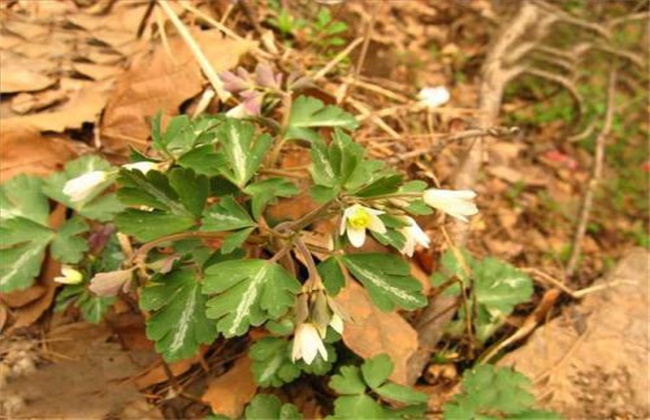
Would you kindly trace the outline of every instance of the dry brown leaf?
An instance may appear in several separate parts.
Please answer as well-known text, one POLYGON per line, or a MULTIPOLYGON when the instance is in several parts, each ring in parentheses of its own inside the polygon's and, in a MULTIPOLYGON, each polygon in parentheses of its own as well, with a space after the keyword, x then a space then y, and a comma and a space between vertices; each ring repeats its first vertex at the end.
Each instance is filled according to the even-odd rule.
POLYGON ((2 77, 0 77, 0 92, 3 93, 27 92, 43 90, 55 84, 56 80, 33 71, 28 70, 24 68, 12 65, 2 65, 2 77))
POLYGON ((24 306, 32 302, 42 296, 46 292, 46 288, 43 285, 36 284, 24 290, 16 290, 12 292, 8 293, 0 293, 0 299, 10 307, 15 308, 24 306))
MULTIPOLYGON (((105 138, 104 145, 116 152, 127 150, 129 145, 142 149, 150 132, 148 119, 159 111, 169 115, 177 115, 179 106, 187 99, 196 95, 201 91, 204 80, 199 65, 183 40, 176 38, 170 41, 171 57, 162 45, 158 46, 152 57, 140 57, 118 80, 117 86, 107 105, 102 123, 102 133, 105 138)), ((250 42, 241 42, 223 38, 219 31, 212 30, 195 33, 194 36, 213 66, 216 72, 222 72, 235 66, 241 56, 251 49, 254 44, 250 42)))
POLYGON ((4 329, 4 325, 5 326, 8 319, 8 310, 5 305, 5 304, 0 301, 0 331, 1 333, 4 329))
POLYGON ((209 381, 207 389, 201 400, 210 405, 214 414, 220 415, 224 415, 231 418, 239 418, 243 412, 245 406, 253 397, 257 390, 257 384, 255 383, 251 368, 252 363, 248 356, 244 356, 237 360, 231 369, 223 375, 213 378, 209 381))
POLYGON ((86 63, 73 63, 72 67, 77 72, 94 80, 101 81, 118 75, 123 71, 120 66, 110 65, 106 65, 86 63))
POLYGON ((11 110, 18 114, 26 114, 30 112, 39 111, 60 102, 62 102, 67 98, 67 94, 65 91, 57 89, 58 90, 48 90, 38 94, 22 93, 15 96, 11 99, 11 110))
POLYGON ((107 86, 96 82, 95 84, 81 91, 78 96, 73 99, 54 112, 33 114, 25 116, 7 118, 3 120, 3 129, 14 129, 17 127, 31 126, 42 131, 49 131, 62 132, 67 129, 80 128, 84 122, 94 122, 106 103, 107 94, 106 90, 107 86))
POLYGON ((18 125, 6 125, 4 121, 0 126, 0 160, 2 164, 0 170, 0 182, 4 182, 17 174, 24 173, 46 176, 54 171, 62 169, 64 163, 78 154, 75 150, 72 142, 55 138, 45 138, 35 129, 28 126, 18 125))
POLYGON ((407 361, 418 348, 417 332, 396 312, 382 312, 373 305, 366 291, 355 282, 349 280, 347 285, 335 299, 347 315, 351 318, 351 322, 346 323, 342 338, 345 344, 355 353, 365 359, 384 353, 388 354, 395 365, 395 369, 389 379, 401 384, 407 384, 407 361))
MULTIPOLYGON (((157 361, 133 379, 133 380, 137 388, 142 390, 152 385, 167 381, 169 380, 165 368, 160 361, 157 361)), ((168 365, 170 372, 171 370, 172 375, 176 377, 186 372, 195 364, 199 362, 200 357, 198 354, 197 356, 179 361, 168 365)))

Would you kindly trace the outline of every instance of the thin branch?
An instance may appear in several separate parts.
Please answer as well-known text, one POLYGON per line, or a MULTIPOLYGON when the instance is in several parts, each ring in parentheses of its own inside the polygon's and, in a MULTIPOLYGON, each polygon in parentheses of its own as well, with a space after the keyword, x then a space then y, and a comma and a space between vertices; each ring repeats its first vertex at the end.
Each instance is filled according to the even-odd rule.
POLYGON ((169 4, 164 0, 158 0, 157 3, 166 14, 180 35, 186 43, 195 57, 202 69, 205 75, 217 94, 220 100, 224 102, 230 98, 231 94, 224 89, 223 83, 217 74, 197 42, 191 34, 189 30, 176 14, 169 4))
POLYGON ((608 88, 607 107, 603 127, 596 139, 595 161, 590 179, 582 201, 577 226, 573 237, 571 254, 567 264, 566 273, 567 278, 571 277, 574 273, 577 267, 580 254, 582 240, 585 234, 593 202, 593 194, 600 181, 602 174, 605 149, 606 140, 610 132, 613 120, 615 103, 616 69, 610 73, 608 88))

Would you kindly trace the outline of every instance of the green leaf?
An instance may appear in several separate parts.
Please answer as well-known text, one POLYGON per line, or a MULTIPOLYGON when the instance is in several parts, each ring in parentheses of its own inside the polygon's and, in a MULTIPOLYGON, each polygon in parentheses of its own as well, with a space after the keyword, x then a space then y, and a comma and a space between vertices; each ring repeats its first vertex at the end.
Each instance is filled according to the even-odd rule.
POLYGON ((361 367, 361 371, 365 382, 370 388, 374 389, 378 387, 386 381, 394 369, 394 365, 390 358, 387 354, 381 354, 368 359, 367 359, 361 367))
POLYGON ((196 273, 189 270, 178 270, 159 277, 149 286, 142 289, 140 297, 140 306, 143 311, 155 311, 147 321, 146 333, 148 338, 156 342, 156 350, 163 356, 166 361, 171 362, 190 357, 196 354, 201 344, 211 344, 216 337, 216 331, 213 322, 206 318, 205 313, 206 297, 200 292, 200 285, 196 278, 196 273))
POLYGON ((493 315, 496 313, 507 315, 511 313, 516 305, 530 300, 533 292, 533 287, 531 279, 525 274, 508 264, 494 258, 489 257, 474 265, 473 270, 475 278, 474 285, 477 302, 485 307, 489 313, 493 315))
POLYGON ((55 235, 48 225, 49 209, 47 198, 41 193, 42 181, 38 178, 25 175, 18 175, 0 186, 0 253, 0 292, 6 293, 18 289, 24 289, 32 285, 34 279, 40 272, 47 245, 55 235))
POLYGON ((139 171, 122 169, 117 180, 123 186, 118 192, 118 196, 124 204, 150 207, 178 216, 188 218, 198 217, 202 212, 209 189, 208 177, 197 175, 190 169, 176 168, 165 174, 154 170, 150 171, 145 175, 139 171))
MULTIPOLYGON (((449 280, 455 277, 467 288, 468 284, 470 273, 467 273, 458 257, 457 252, 462 257, 469 270, 476 263, 469 253, 464 249, 457 249, 456 252, 452 249, 448 249, 442 256, 440 262, 440 268, 438 272, 432 274, 431 278, 431 282, 434 287, 439 287, 449 280)), ((457 283, 448 287, 443 293, 447 296, 457 296, 461 291, 461 285, 457 283)))
POLYGON ((128 209, 115 216, 115 223, 122 232, 133 236, 140 241, 144 242, 148 242, 161 237, 188 230, 196 225, 194 218, 182 216, 178 216, 157 211, 152 212, 132 209, 128 209))
POLYGON ((197 225, 205 203, 210 187, 207 177, 197 174, 190 169, 176 168, 165 174, 154 170, 148 172, 146 176, 139 171, 121 170, 117 181, 123 186, 117 193, 121 201, 129 205, 142 206, 150 209, 127 209, 116 216, 115 221, 118 226, 124 233, 135 236, 140 241, 147 242, 168 235, 185 231, 197 225))
POLYGON ((361 282, 367 289, 371 298, 380 310, 385 311, 393 310, 397 306, 403 309, 412 310, 425 306, 427 302, 426 298, 422 293, 420 283, 410 275, 409 265, 399 257, 382 253, 375 254, 356 254, 346 255, 341 258, 344 264, 355 278, 361 282))
POLYGON ((228 254, 232 252, 241 246, 255 229, 256 228, 252 227, 233 232, 227 235, 222 244, 221 249, 224 254, 228 254))
POLYGON ((125 208, 115 197, 114 193, 110 193, 101 195, 113 182, 114 178, 109 176, 107 180, 96 188, 94 193, 86 199, 80 202, 72 202, 68 196, 63 193, 63 188, 67 181, 92 171, 105 171, 110 172, 116 170, 108 162, 98 156, 88 155, 66 163, 64 171, 54 173, 47 178, 43 186, 43 192, 51 198, 73 209, 86 218, 103 222, 112 220, 115 214, 125 208))
POLYGON ((270 178, 248 185, 244 190, 245 193, 252 196, 252 202, 251 206, 253 217, 258 221, 264 209, 267 205, 276 201, 279 196, 284 198, 293 196, 300 191, 298 187, 288 180, 281 178, 270 178))
POLYGON ((387 413, 374 399, 366 395, 360 395, 356 396, 343 396, 336 399, 334 403, 334 419, 349 419, 353 420, 362 419, 378 419, 387 418, 387 413))
POLYGON ((291 343, 285 339, 273 337, 267 337, 260 340, 251 346, 249 354, 253 362, 252 369, 256 383, 264 387, 279 387, 286 383, 289 383, 299 377, 301 371, 299 367, 290 360, 291 343))
POLYGON ((418 404, 425 403, 429 400, 427 394, 416 391, 408 387, 390 382, 373 389, 380 396, 391 400, 408 404, 418 404))
POLYGON ((360 369, 355 366, 344 366, 340 368, 339 374, 333 375, 328 385, 339 394, 344 395, 363 395, 366 390, 366 385, 362 378, 360 369))
POLYGON ((51 250, 54 257, 61 262, 72 264, 77 263, 82 260, 85 253, 88 249, 88 245, 87 240, 76 235, 87 232, 89 228, 83 220, 75 216, 59 228, 53 240, 51 250))
POLYGON ((207 308, 207 317, 218 320, 217 329, 227 337, 243 335, 251 326, 258 326, 270 319, 277 319, 287 311, 294 303, 295 295, 300 290, 300 283, 287 272, 280 265, 263 260, 256 259, 228 261, 213 265, 205 269, 203 292, 207 294, 217 294, 208 301, 207 308))
POLYGON ((247 211, 231 196, 225 196, 216 204, 211 206, 205 210, 202 222, 201 231, 223 231, 234 230, 254 226, 255 222, 251 218, 247 211))
POLYGON ((319 99, 304 96, 300 96, 293 102, 289 119, 289 123, 285 135, 285 139, 298 139, 313 140, 318 137, 313 128, 320 127, 338 127, 353 130, 358 127, 358 123, 354 116, 335 106, 330 105, 326 106, 319 99))
POLYGON ((97 324, 101 322, 105 314, 115 301, 117 299, 113 297, 103 297, 97 296, 85 290, 76 301, 75 305, 79 308, 84 319, 90 323, 97 324))
POLYGON ((19 217, 30 220, 41 225, 48 225, 49 207, 47 199, 41 191, 42 183, 42 179, 32 176, 21 174, 9 180, 0 186, 0 220, 4 220, 19 217))
POLYGON ((220 174, 219 168, 226 164, 225 156, 215 150, 215 146, 211 144, 199 146, 182 155, 176 162, 182 167, 192 169, 198 173, 212 177, 220 174))
POLYGON ((220 167, 221 173, 232 182, 241 188, 244 187, 259 168, 265 155, 272 143, 272 139, 267 133, 255 137, 255 127, 250 123, 245 121, 234 119, 228 119, 225 123, 220 126, 216 131, 223 152, 226 158, 227 165, 220 167))
POLYGON ((462 383, 463 393, 456 395, 453 399, 443 406, 444 419, 471 419, 489 416, 496 418, 516 418, 520 415, 530 412, 535 401, 534 397, 530 392, 531 383, 529 379, 509 368, 496 368, 490 365, 481 365, 466 371, 463 375, 462 383))
POLYGON ((316 267, 323 281, 323 283, 329 295, 336 296, 345 285, 345 277, 338 260, 336 257, 331 257, 321 263, 316 267))
POLYGON ((244 416, 246 420, 267 420, 271 419, 284 420, 298 420, 304 418, 296 406, 288 403, 284 404, 274 395, 262 394, 257 394, 250 402, 246 408, 244 416))
POLYGON ((332 164, 330 160, 330 154, 327 146, 322 139, 318 138, 313 140, 311 147, 311 156, 312 164, 309 170, 313 180, 316 185, 328 187, 334 187, 340 183, 338 174, 332 164))
POLYGON ((30 287, 33 283, 34 278, 40 273, 41 266, 45 253, 47 243, 39 242, 28 242, 5 249, 0 249, 0 292, 5 293, 20 289, 24 289, 30 287))

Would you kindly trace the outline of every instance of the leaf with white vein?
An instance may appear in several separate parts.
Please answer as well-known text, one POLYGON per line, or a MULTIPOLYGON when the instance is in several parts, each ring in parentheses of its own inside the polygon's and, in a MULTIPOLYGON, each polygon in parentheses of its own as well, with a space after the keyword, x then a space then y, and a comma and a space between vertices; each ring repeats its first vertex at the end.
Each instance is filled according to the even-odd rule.
POLYGON ((202 222, 201 230, 206 231, 223 231, 234 230, 242 228, 254 226, 255 224, 246 210, 230 196, 225 196, 216 204, 211 206, 205 210, 202 222))
POLYGON ((372 300, 380 310, 385 311, 393 310, 397 306, 403 309, 412 310, 425 306, 427 301, 422 292, 420 283, 410 275, 410 270, 408 264, 396 255, 378 254, 355 254, 342 256, 342 261, 351 274, 365 286, 372 300))
POLYGON ((157 351, 162 354, 166 361, 171 362, 190 357, 196 354, 201 344, 209 344, 215 339, 217 332, 212 321, 205 317, 205 304, 207 299, 200 291, 200 286, 193 271, 185 270, 178 270, 160 277, 149 286, 143 289, 140 298, 140 306, 143 311, 155 311, 147 321, 146 333, 148 338, 155 341, 157 351))
POLYGON ((224 176, 233 183, 242 188, 244 187, 259 168, 265 155, 272 143, 272 139, 267 133, 255 137, 255 127, 251 123, 235 119, 229 119, 216 130, 216 134, 227 161, 227 165, 218 168, 224 176))
POLYGON ((240 336, 247 332, 250 326, 258 326, 270 319, 276 319, 282 315, 293 305, 295 296, 300 288, 300 283, 278 264, 258 259, 233 260, 215 264, 207 268, 204 274, 203 293, 215 295, 207 303, 207 317, 218 320, 216 329, 226 337, 240 336))

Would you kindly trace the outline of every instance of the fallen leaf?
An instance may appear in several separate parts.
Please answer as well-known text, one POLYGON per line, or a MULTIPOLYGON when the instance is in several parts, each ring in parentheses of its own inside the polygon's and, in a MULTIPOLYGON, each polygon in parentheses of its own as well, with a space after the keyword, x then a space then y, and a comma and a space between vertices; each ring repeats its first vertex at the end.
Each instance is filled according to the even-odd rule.
POLYGON ((366 291, 354 281, 348 280, 348 284, 335 299, 347 315, 351 318, 351 322, 346 323, 342 338, 345 344, 355 353, 365 359, 384 353, 388 354, 395 365, 395 369, 389 378, 399 384, 407 384, 407 361, 418 348, 417 332, 396 311, 388 312, 383 312, 376 308, 371 302, 366 291))
MULTIPOLYGON (((158 360, 151 365, 142 372, 132 379, 133 380, 137 388, 142 390, 152 385, 167 381, 169 380, 165 368, 160 360, 158 360)), ((177 377, 188 371, 193 365, 199 362, 200 356, 196 356, 167 365, 173 376, 177 377)))
POLYGON ((14 129, 17 127, 31 126, 42 131, 49 131, 62 132, 67 129, 80 128, 84 122, 94 122, 106 103, 107 94, 106 90, 107 86, 99 83, 96 83, 91 86, 81 91, 77 97, 65 104, 56 111, 9 118, 3 120, 3 129, 14 129))
POLYGON ((56 84, 56 79, 51 78, 35 72, 26 69, 21 67, 10 65, 2 65, 2 76, 0 79, 0 92, 3 93, 28 92, 42 90, 56 84))
POLYGON ((42 296, 46 292, 46 288, 41 285, 37 284, 24 290, 16 290, 12 292, 8 293, 0 293, 0 299, 10 307, 15 308, 24 306, 27 304, 32 302, 42 296))
POLYGON ((208 386, 206 391, 201 400, 210 405, 214 414, 226 416, 232 418, 238 418, 242 415, 245 406, 253 397, 256 393, 257 389, 257 385, 254 380, 251 368, 252 363, 248 356, 244 356, 237 360, 231 369, 223 375, 213 378, 208 382, 208 386))
MULTIPOLYGON (((60 274, 60 263, 47 254, 37 284, 45 288, 45 292, 37 299, 21 307, 14 310, 12 315, 15 321, 9 330, 10 333, 21 328, 27 327, 39 319, 44 312, 49 309, 55 296, 55 292, 59 284, 54 282, 54 278, 60 274)), ((67 208, 59 203, 50 216, 49 224, 54 230, 62 225, 65 220, 66 212, 67 208)))
POLYGON ((107 65, 88 63, 73 63, 72 67, 75 71, 94 80, 101 81, 116 76, 122 72, 122 68, 119 66, 111 65, 107 65))
POLYGON ((19 114, 26 114, 30 112, 38 111, 60 102, 63 102, 67 97, 66 91, 58 90, 48 90, 39 94, 21 93, 15 96, 11 100, 11 110, 19 114))
MULTIPOLYGON (((183 102, 201 92, 204 81, 199 64, 182 39, 174 38, 169 41, 170 53, 160 44, 151 57, 147 56, 140 57, 119 79, 114 93, 109 100, 103 117, 101 130, 104 137, 104 145, 115 152, 126 151, 129 145, 142 149, 145 145, 150 132, 148 119, 160 111, 169 115, 176 115, 183 102)), ((217 30, 194 32, 195 38, 217 73, 230 69, 238 63, 240 57, 252 48, 254 43, 247 41, 242 42, 224 38, 217 30)))
POLYGON ((0 168, 0 182, 4 182, 16 175, 23 173, 44 176, 54 171, 61 170, 65 162, 73 158, 78 154, 73 146, 72 142, 57 138, 47 138, 43 136, 33 127, 21 125, 5 125, 4 120, 0 127, 0 160, 2 164, 0 168))

